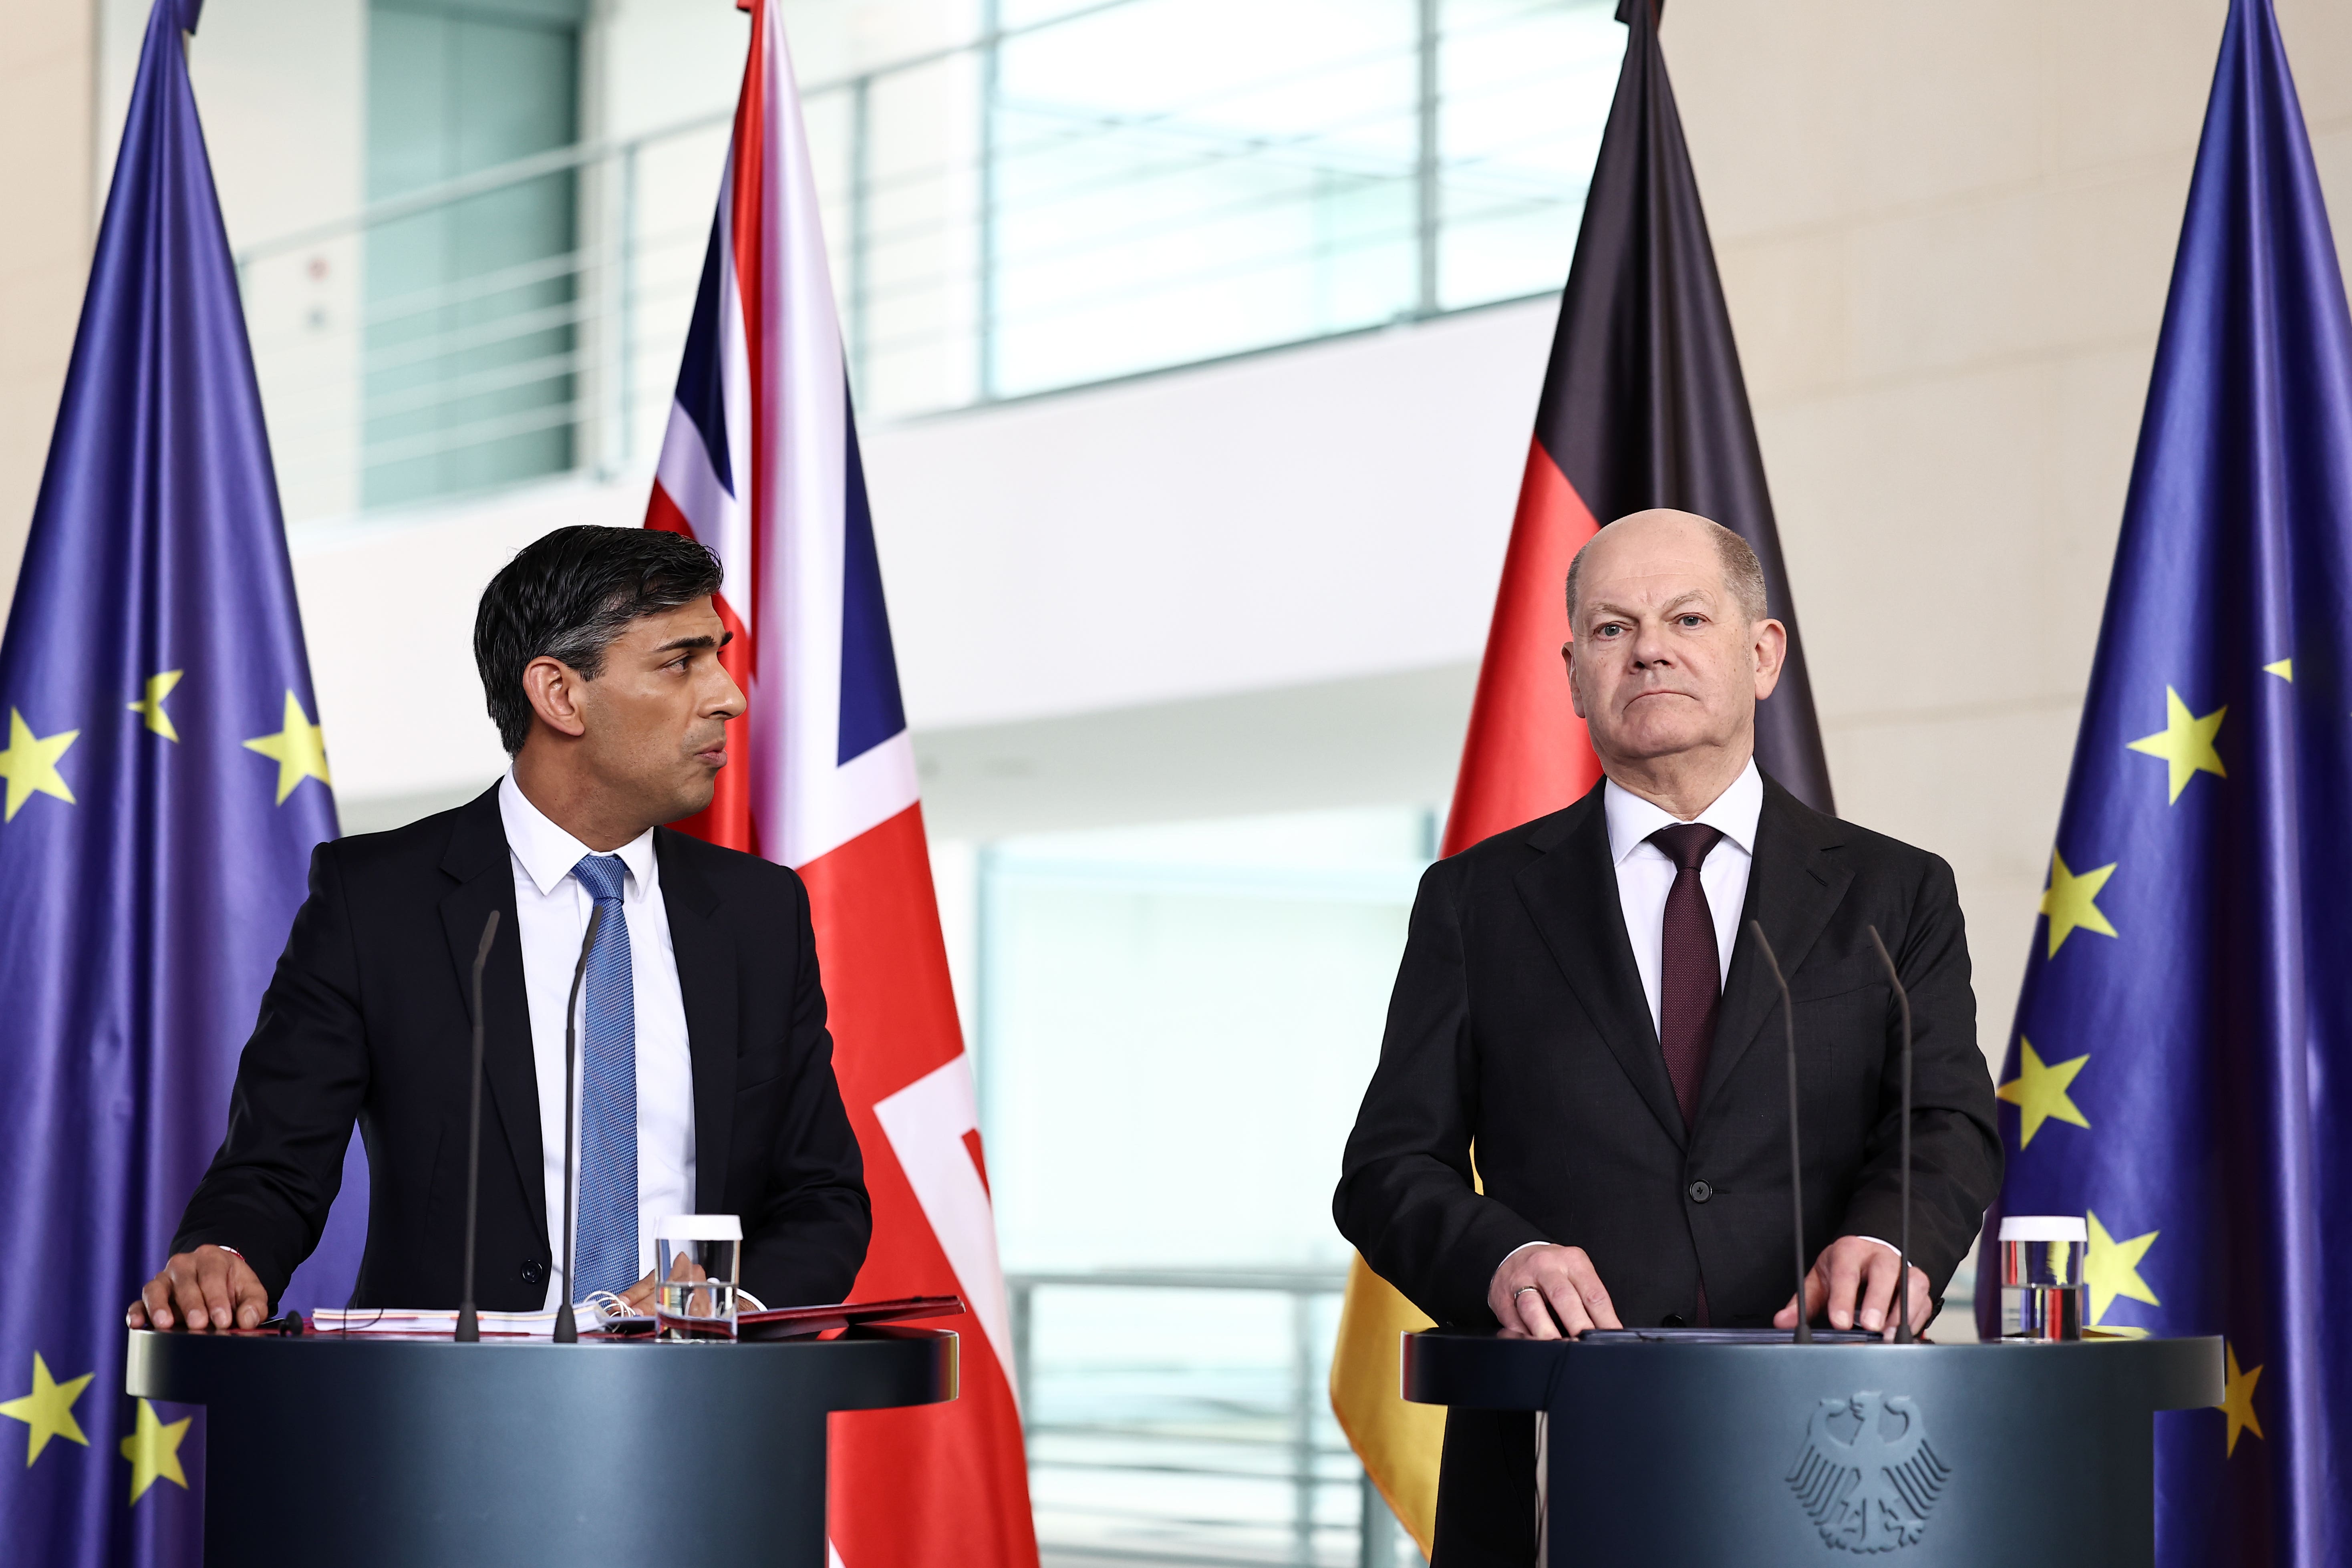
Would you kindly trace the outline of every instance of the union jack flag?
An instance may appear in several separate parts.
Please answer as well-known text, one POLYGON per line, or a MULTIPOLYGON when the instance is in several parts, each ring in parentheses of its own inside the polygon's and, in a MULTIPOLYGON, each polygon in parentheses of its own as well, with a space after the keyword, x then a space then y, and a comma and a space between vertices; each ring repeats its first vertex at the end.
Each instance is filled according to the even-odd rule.
POLYGON ((954 1008, 803 119, 777 0, 751 0, 751 36, 730 153, 646 524, 694 536, 718 554, 725 574, 718 610, 735 637, 722 658, 749 699, 711 805, 680 827, 796 868, 809 888, 840 1083, 864 1152, 877 1227, 856 1294, 866 1299, 955 1291, 970 1311, 945 1323, 964 1335, 961 1397, 950 1405, 835 1417, 828 1532, 840 1568, 906 1568, 946 1563, 1017 1568, 1037 1563, 1013 1370, 1010 1321, 979 1136, 972 1079, 954 1008))

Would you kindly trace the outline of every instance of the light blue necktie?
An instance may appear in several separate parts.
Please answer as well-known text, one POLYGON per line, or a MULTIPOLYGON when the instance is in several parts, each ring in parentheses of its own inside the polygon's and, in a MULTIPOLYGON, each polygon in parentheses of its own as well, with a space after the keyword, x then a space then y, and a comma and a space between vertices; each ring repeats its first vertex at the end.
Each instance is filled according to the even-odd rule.
POLYGON ((627 926, 622 899, 625 865, 615 856, 584 856, 572 872, 604 915, 588 958, 584 978, 581 1142, 574 1301, 599 1290, 625 1291, 640 1279, 635 1045, 632 966, 627 926))

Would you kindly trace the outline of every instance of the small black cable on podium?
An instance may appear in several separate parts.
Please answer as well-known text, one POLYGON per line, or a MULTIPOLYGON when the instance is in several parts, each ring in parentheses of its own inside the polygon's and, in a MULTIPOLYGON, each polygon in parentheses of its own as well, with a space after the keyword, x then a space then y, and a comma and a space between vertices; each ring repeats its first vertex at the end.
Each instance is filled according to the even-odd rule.
POLYGON ((454 1336, 457 1342, 478 1342, 480 1336, 475 1294, 481 1110, 485 1036, 482 994, 483 973, 500 922, 500 910, 493 909, 487 919, 471 972, 472 1024, 470 1102, 463 1289, 454 1336))
POLYGON ((563 1180, 563 1250, 559 1302, 552 1327, 555 1342, 576 1342, 579 1335, 573 1311, 574 1215, 573 1212, 576 1152, 574 1125, 577 1020, 586 963, 605 914, 602 904, 593 905, 570 989, 565 1016, 565 1152, 563 1180))
POLYGON ((1798 1068, 1793 1025, 1793 1005, 1788 984, 1759 921, 1752 920, 1748 923, 1780 989, 1783 1004, 1790 1147, 1792 1191, 1792 1212, 1796 1282, 1796 1325, 1793 1337, 1796 1343, 1812 1342, 1805 1289, 1806 1267, 1799 1110, 1798 1068))
POLYGON ((1910 1311, 1908 1285, 1911 1198, 1911 1157, 1913 1078, 1912 1019, 1906 993, 1895 964, 1874 924, 1867 929, 1900 1010, 1902 1037, 1901 1079, 1899 1267, 1897 1288, 1900 1300, 1897 1343, 1916 1342, 1910 1311))

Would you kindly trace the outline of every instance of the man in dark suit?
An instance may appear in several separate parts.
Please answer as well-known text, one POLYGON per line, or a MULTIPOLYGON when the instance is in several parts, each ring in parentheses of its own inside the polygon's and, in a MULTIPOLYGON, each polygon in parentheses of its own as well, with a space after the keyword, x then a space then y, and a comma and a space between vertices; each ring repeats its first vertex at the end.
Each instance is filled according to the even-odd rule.
POLYGON ((742 1286, 772 1306, 841 1300, 863 1262, 871 1226, 859 1151, 837 1091, 806 893, 793 871, 662 827, 709 805, 743 696, 719 660, 729 636, 713 605, 720 567, 699 543, 658 531, 570 527, 532 543, 491 582, 477 616, 476 650, 490 710, 513 760, 507 777, 472 803, 393 832, 326 843, 237 1071, 226 1141, 187 1205, 170 1258, 127 1313, 132 1326, 255 1326, 322 1233, 354 1121, 365 1139, 371 1174, 368 1240, 353 1305, 449 1309, 461 1296, 470 1070, 470 971, 487 921, 499 919, 483 984, 487 1083, 480 1152, 477 1298, 484 1310, 537 1310, 608 1289, 640 1306, 650 1299, 651 1228, 670 1213, 714 1212, 740 1216, 742 1286), (580 1014, 577 1190, 564 1202, 565 1006, 592 910, 601 907, 580 1014), (565 1214, 573 1215, 579 1258, 570 1290, 560 1277, 565 1214))
MULTIPOLYGON (((1379 1064, 1346 1151, 1334 1217, 1370 1266, 1440 1323, 1546 1338, 1624 1325, 1795 1326, 1785 1071, 1773 979, 1746 925, 1760 921, 1794 996, 1804 1163, 1804 1311, 1836 1327, 1893 1331, 1899 1227, 1899 1022, 1867 931, 1875 925, 1894 957, 1913 1006, 1915 1053, 1911 1300, 1915 1325, 1926 1323, 2000 1184, 1990 1075, 1978 1047, 1964 928, 1950 868, 1935 856, 1806 808, 1753 765, 1755 703, 1773 690, 1786 646, 1751 550, 1732 532, 1688 513, 1657 511, 1620 520, 1586 544, 1569 576, 1568 679, 1606 779, 1570 807, 1492 837, 1430 868, 1417 896, 1379 1064)), ((1437 1568, 1534 1562, 1538 1544, 1533 1416, 1455 1409, 1448 1415, 1435 1544, 1437 1568)))

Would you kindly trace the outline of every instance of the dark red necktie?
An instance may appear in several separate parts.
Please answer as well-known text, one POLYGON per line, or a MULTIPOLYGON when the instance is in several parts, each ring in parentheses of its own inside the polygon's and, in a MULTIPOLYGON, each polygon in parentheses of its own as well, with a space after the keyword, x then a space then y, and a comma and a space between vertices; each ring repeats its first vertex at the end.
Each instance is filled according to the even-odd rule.
POLYGON ((1659 1033, 1665 1063, 1686 1130, 1693 1126, 1720 1004, 1721 973, 1716 927, 1701 879, 1701 866, 1722 836, 1719 829, 1701 824, 1684 824, 1659 829, 1649 837, 1678 868, 1664 905, 1661 955, 1659 1033))
MULTIPOLYGON (((1701 879, 1701 866, 1722 836, 1720 830, 1699 823, 1661 828, 1649 837, 1678 868, 1667 898, 1663 920, 1660 984, 1660 1039, 1669 1075, 1686 1129, 1692 1129, 1720 1005, 1721 973, 1716 929, 1701 879)), ((1694 1321, 1704 1327, 1711 1318, 1703 1279, 1696 1289, 1694 1321)))

